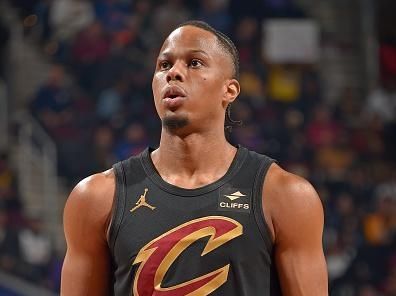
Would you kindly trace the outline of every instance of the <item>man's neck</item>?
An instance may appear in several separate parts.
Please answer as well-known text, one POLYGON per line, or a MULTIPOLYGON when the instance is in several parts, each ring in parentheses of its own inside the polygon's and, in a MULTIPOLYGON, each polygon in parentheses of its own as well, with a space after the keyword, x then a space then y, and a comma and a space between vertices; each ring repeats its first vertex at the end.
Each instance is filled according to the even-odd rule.
POLYGON ((151 154, 152 161, 162 178, 167 182, 176 186, 184 188, 197 188, 214 182, 220 178, 226 173, 232 162, 236 153, 236 148, 226 141, 224 134, 221 136, 214 134, 209 135, 195 134, 191 134, 183 138, 163 132, 161 136, 160 147, 151 154))

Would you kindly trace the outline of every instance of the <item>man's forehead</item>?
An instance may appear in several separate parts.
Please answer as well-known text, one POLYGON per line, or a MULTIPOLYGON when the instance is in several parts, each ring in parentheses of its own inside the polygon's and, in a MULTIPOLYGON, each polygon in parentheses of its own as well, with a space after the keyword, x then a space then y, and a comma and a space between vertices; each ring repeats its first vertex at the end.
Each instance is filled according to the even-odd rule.
POLYGON ((214 44, 218 45, 217 38, 214 34, 210 32, 200 28, 192 26, 185 26, 178 28, 171 32, 164 42, 161 49, 161 53, 169 48, 178 47, 181 45, 184 47, 189 48, 196 50, 208 51, 211 49, 215 48, 214 44))
POLYGON ((234 71, 232 65, 233 62, 231 54, 225 50, 214 33, 192 25, 187 25, 173 30, 163 44, 158 57, 160 58, 164 57, 177 55, 181 54, 200 53, 212 60, 215 60, 220 67, 222 67, 223 73, 226 68, 226 72, 230 71, 232 76, 234 71))

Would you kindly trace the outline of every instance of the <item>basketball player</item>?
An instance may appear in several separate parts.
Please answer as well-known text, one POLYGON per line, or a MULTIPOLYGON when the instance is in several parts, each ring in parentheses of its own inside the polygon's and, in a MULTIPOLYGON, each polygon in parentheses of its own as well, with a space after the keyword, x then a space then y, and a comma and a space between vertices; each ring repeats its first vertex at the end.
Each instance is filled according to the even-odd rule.
POLYGON ((238 76, 238 56, 234 45, 227 37, 202 22, 189 22, 175 29, 164 42, 158 57, 152 84, 155 105, 162 123, 161 143, 157 149, 147 149, 139 155, 118 163, 111 170, 91 176, 79 183, 68 198, 64 214, 64 226, 67 243, 67 252, 63 266, 61 294, 65 296, 98 295, 181 296, 190 295, 259 296, 272 295, 319 296, 328 294, 326 265, 322 248, 323 209, 316 192, 307 181, 283 170, 272 159, 227 142, 224 132, 225 115, 228 105, 236 99, 240 91, 238 76))

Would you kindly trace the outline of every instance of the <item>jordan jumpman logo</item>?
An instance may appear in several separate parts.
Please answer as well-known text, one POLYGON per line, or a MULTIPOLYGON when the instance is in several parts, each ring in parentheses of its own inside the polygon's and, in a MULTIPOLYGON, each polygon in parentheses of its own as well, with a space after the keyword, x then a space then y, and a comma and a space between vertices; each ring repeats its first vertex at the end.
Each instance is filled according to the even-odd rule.
POLYGON ((148 188, 145 188, 144 190, 144 194, 141 195, 139 199, 136 203, 136 206, 131 209, 130 212, 132 212, 139 208, 143 206, 147 207, 152 210, 156 209, 154 208, 156 207, 152 206, 146 202, 146 195, 148 191, 148 188))

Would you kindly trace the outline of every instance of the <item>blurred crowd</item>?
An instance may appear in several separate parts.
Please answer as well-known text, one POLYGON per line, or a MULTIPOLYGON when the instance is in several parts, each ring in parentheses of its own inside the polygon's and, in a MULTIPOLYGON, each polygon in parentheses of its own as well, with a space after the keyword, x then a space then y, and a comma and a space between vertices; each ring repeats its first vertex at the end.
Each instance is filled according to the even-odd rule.
MULTIPOLYGON (((39 0, 33 1, 13 0, 12 4, 18 9, 27 33, 35 36, 38 47, 54 61, 48 79, 36 92, 27 106, 57 144, 59 152, 59 171, 71 187, 84 176, 107 169, 115 162, 142 151, 147 145, 158 146, 161 125, 155 113, 151 90, 151 80, 156 56, 163 40, 173 27, 187 19, 201 19, 231 36, 240 53, 242 94, 231 109, 232 119, 243 121, 243 125, 234 128, 228 136, 232 143, 242 145, 277 159, 284 168, 310 180, 318 191, 325 209, 324 247, 328 266, 332 295, 385 296, 396 296, 396 67, 396 27, 394 22, 381 23, 380 46, 380 80, 377 87, 363 97, 358 95, 346 85, 336 101, 326 102, 317 64, 273 64, 264 58, 262 52, 262 21, 270 17, 304 18, 306 14, 290 0, 258 0, 247 3, 237 0, 169 1, 125 0, 39 0)), ((2 154, 0 161, 0 267, 56 290, 59 286, 60 263, 43 231, 38 217, 23 217, 23 205, 19 203, 17 180, 8 163, 7 154, 2 154)))
MULTIPOLYGON (((53 243, 45 230, 41 217, 37 215, 27 216, 23 214, 23 205, 19 197, 18 188, 18 182, 14 171, 11 165, 7 154, 3 153, 0 156, 0 270, 9 272, 39 285, 55 291, 59 290, 60 282, 61 259, 55 250, 53 243)), ((0 284, 0 295, 10 295, 8 294, 3 294, 0 284)))

